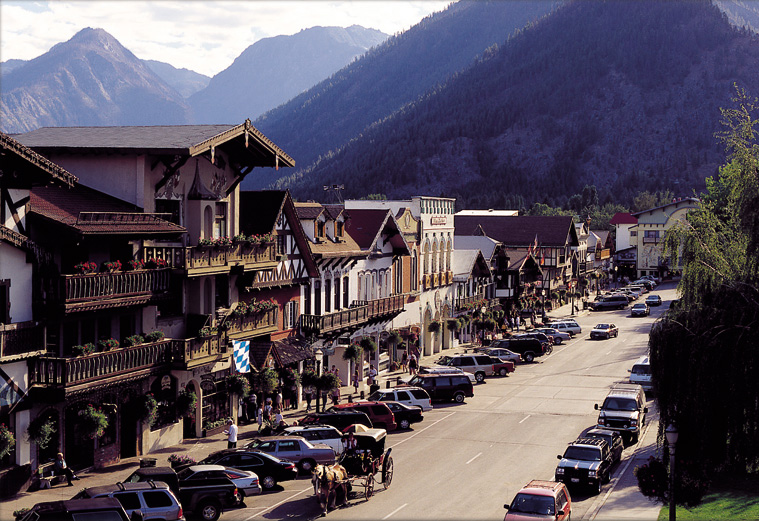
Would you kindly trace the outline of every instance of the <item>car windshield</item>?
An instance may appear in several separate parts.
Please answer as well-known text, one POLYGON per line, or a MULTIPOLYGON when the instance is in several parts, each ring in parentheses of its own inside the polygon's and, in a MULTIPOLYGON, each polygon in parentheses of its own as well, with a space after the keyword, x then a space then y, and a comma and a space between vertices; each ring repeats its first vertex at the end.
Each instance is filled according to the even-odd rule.
POLYGON ((409 381, 409 384, 413 386, 417 386, 422 384, 422 379, 417 376, 413 376, 409 381))
MULTIPOLYGON (((195 472, 191 470, 188 468, 185 469, 177 473, 177 476, 180 481, 183 481, 187 479, 195 473, 195 472)), ((213 464, 213 462, 211 461, 207 461, 210 457, 201 461, 200 464, 213 464)))
POLYGON ((601 461, 601 455, 599 450, 594 448, 588 447, 571 446, 566 449, 564 456, 565 459, 588 461, 601 461))
POLYGON ((553 516, 555 513, 555 505, 553 497, 536 495, 531 494, 519 493, 514 499, 509 510, 512 512, 541 515, 548 515, 553 516))
POLYGON ((450 364, 452 360, 452 358, 448 356, 441 356, 435 363, 439 365, 444 365, 446 366, 450 364))
POLYGON ((594 329, 604 330, 609 328, 609 325, 607 324, 597 324, 594 329))
POLYGON ((642 304, 636 304, 632 307, 634 308, 639 309, 645 309, 646 305, 641 303, 642 304))
POLYGON ((633 411, 637 410, 637 405, 635 400, 633 399, 617 398, 611 397, 606 399, 603 405, 603 409, 607 410, 626 411, 633 411))
POLYGON ((632 369, 632 374, 641 375, 651 375, 651 372, 650 365, 635 365, 632 369))

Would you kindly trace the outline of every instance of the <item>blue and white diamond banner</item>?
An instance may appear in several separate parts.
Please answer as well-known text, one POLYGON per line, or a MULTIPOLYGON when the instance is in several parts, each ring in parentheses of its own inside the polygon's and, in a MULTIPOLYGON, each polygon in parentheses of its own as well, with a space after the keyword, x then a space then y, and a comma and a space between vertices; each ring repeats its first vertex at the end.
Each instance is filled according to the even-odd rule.
POLYGON ((233 344, 234 347, 233 352, 234 363, 237 371, 241 373, 246 373, 250 372, 250 364, 249 359, 250 341, 234 341, 233 344))

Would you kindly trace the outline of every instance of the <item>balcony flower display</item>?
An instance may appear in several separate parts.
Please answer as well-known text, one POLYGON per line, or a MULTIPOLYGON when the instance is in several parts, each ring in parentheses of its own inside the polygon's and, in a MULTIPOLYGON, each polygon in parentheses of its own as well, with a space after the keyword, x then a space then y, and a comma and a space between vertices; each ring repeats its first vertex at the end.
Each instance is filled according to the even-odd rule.
POLYGON ((160 269, 168 267, 168 263, 165 259, 159 258, 150 258, 145 261, 144 267, 147 269, 160 269))
POLYGON ((94 353, 96 351, 96 347, 94 343, 88 343, 81 345, 74 345, 72 348, 72 353, 76 356, 87 356, 94 353))
POLYGON ((215 242, 214 243, 214 239, 204 238, 200 238, 198 241, 198 246, 203 247, 213 246, 215 242))
POLYGON ((199 331, 198 336, 201 337, 210 337, 215 335, 218 333, 218 329, 215 327, 207 326, 203 326, 199 331))
POLYGON ((140 335, 131 335, 123 339, 122 345, 125 347, 131 347, 145 343, 144 337, 140 335))
POLYGON ((80 274, 88 274, 97 272, 98 267, 96 263, 91 261, 84 261, 74 266, 75 270, 80 274))
POLYGON ((0 424, 0 458, 4 457, 9 454, 15 445, 15 438, 13 434, 9 428, 4 424, 0 424))
POLYGON ((99 340, 98 345, 99 349, 103 352, 118 348, 120 344, 117 340, 113 338, 99 340))
POLYGON ((122 270, 122 264, 120 260, 112 261, 104 262, 101 266, 101 272, 106 272, 111 273, 122 270))
POLYGON ((249 241, 248 237, 244 234, 238 234, 233 237, 233 242, 236 243, 240 243, 249 242, 249 241))
POLYGON ((254 314, 261 313, 277 308, 278 304, 272 299, 258 301, 254 299, 248 304, 248 309, 250 314, 254 314))
POLYGON ((100 437, 104 434, 105 430, 108 426, 108 419, 106 414, 99 408, 95 408, 92 404, 88 404, 86 407, 78 412, 79 421, 78 422, 84 435, 92 440, 100 437))
POLYGON ((164 335, 163 331, 157 330, 159 331, 153 331, 145 335, 145 340, 149 343, 157 342, 165 338, 165 333, 164 335))
POLYGON ((214 240, 214 246, 217 247, 222 247, 231 246, 232 244, 232 239, 228 237, 224 236, 226 237, 219 237, 215 239, 214 240))
POLYGON ((131 259, 133 260, 129 260, 127 264, 125 269, 128 270, 140 270, 145 268, 145 263, 143 260, 139 259, 131 259))

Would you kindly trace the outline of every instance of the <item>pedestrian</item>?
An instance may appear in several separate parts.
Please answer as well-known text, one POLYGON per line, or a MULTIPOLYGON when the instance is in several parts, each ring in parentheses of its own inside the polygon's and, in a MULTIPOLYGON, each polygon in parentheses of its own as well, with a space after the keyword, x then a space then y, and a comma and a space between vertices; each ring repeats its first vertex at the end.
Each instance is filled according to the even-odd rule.
POLYGON ((329 372, 333 373, 331 374, 336 374, 336 366, 333 364, 330 371, 329 372))
POLYGON ((271 419, 272 409, 273 409, 272 404, 271 398, 266 398, 266 403, 263 409, 263 411, 264 419, 268 421, 271 419))
POLYGON ((248 399, 248 407, 249 417, 252 422, 258 408, 257 397, 256 393, 251 393, 248 399))
POLYGON ((517 316, 515 316, 515 321, 516 331, 519 332, 520 322, 520 318, 517 314, 517 316))
POLYGON ((408 351, 404 350, 402 354, 401 362, 401 366, 403 373, 407 373, 408 357, 408 351))
POLYGON ((283 398, 281 390, 281 388, 277 388, 277 393, 275 396, 274 404, 274 408, 279 409, 281 409, 282 405, 283 398))
POLYGON ((238 401, 238 420, 242 423, 247 423, 247 407, 246 402, 244 397, 238 401))
POLYGON ((353 376, 352 383, 354 387, 354 391, 357 395, 358 392, 359 384, 360 381, 359 370, 357 367, 354 371, 353 376))
POLYGON ((68 486, 73 486, 72 479, 77 480, 79 479, 67 465, 62 453, 59 452, 56 457, 56 460, 54 464, 54 473, 57 475, 65 475, 67 482, 68 486))
POLYGON ((311 408, 311 404, 313 393, 313 389, 309 386, 304 389, 306 404, 307 405, 306 409, 307 413, 311 408))
POLYGON ((283 421, 283 417, 281 411, 282 410, 278 408, 274 410, 274 425, 276 426, 280 426, 280 425, 283 421))
POLYGON ((368 376, 368 382, 370 386, 375 385, 376 381, 377 374, 378 374, 376 369, 372 364, 369 369, 368 376))
POLYGON ((417 360, 416 355, 412 353, 408 363, 409 367, 409 373, 412 375, 416 374, 417 370, 417 360))
POLYGON ((228 435, 228 449, 235 448, 237 447, 237 439, 238 429, 237 424, 236 426, 234 422, 231 418, 227 420, 227 429, 222 432, 228 435))
POLYGON ((256 411, 256 419, 258 426, 258 432, 260 433, 261 430, 263 425, 263 417, 264 415, 263 410, 263 406, 259 406, 256 411))
POLYGON ((332 391, 332 397, 333 405, 337 405, 339 403, 341 394, 341 389, 338 385, 338 387, 335 387, 332 391))

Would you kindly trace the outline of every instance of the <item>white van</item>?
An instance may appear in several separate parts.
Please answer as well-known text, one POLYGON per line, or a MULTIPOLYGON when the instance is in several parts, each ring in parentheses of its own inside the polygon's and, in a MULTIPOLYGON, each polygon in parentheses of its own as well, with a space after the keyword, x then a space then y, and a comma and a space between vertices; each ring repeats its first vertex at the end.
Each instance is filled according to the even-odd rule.
POLYGON ((546 327, 554 328, 560 331, 568 333, 572 336, 576 334, 582 334, 582 329, 577 322, 573 319, 563 319, 565 320, 560 320, 549 322, 546 327))
POLYGON ((644 356, 637 360, 630 371, 629 383, 634 384, 641 385, 645 391, 652 391, 651 372, 649 356, 644 356))

